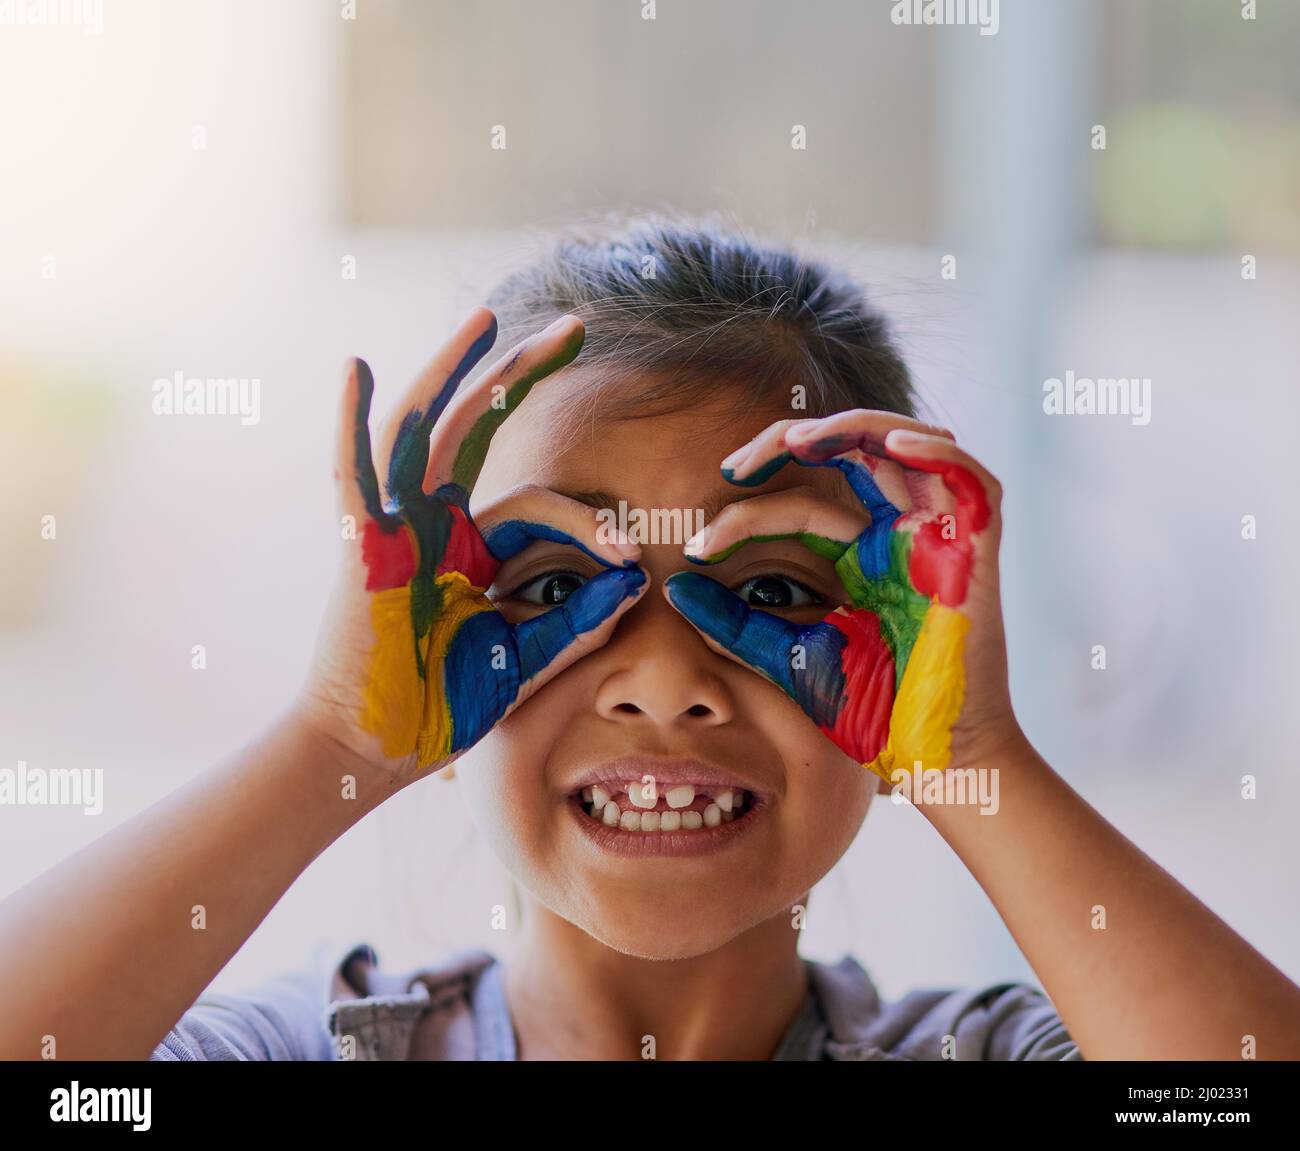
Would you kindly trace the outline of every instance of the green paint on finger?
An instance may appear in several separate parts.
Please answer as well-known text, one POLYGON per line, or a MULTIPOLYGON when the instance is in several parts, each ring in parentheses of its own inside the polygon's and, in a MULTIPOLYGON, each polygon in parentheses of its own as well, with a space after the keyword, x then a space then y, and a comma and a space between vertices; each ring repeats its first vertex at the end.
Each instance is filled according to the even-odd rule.
POLYGON ((740 548, 750 543, 778 541, 788 539, 794 539, 818 556, 834 561, 838 560, 851 545, 843 541, 839 541, 813 533, 803 532, 792 532, 749 536, 734 543, 720 552, 703 557, 691 556, 686 557, 696 564, 711 565, 725 561, 740 548))
POLYGON ((471 491, 483 466, 492 437, 503 422, 519 405, 537 382, 570 363, 579 354, 585 338, 585 330, 580 326, 557 352, 512 383, 506 391, 503 404, 498 407, 489 407, 470 428, 458 450, 452 469, 452 481, 471 491))
POLYGON ((913 537, 909 532, 894 532, 890 541, 890 563, 888 572, 882 577, 868 578, 862 572, 856 547, 849 547, 836 563, 836 569, 855 606, 873 612, 880 620, 881 634, 894 657, 896 689, 901 686, 902 677, 926 615, 931 605, 929 598, 913 589, 907 576, 913 537))

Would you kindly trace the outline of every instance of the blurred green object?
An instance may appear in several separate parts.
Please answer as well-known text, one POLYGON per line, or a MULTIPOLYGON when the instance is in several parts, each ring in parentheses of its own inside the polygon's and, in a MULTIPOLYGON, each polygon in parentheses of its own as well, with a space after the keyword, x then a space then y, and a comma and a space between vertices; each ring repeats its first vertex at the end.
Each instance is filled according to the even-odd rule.
POLYGON ((0 627, 11 629, 38 625, 45 609, 54 610, 55 592, 67 564, 79 556, 75 530, 102 490, 93 479, 107 452, 108 418, 115 405, 111 391, 83 369, 0 361, 0 396, 4 399, 6 418, 0 422, 0 488, 7 496, 0 504, 0 536, 4 541, 4 563, 0 565, 0 627), (42 538, 44 516, 54 516, 55 539, 42 538))
POLYGON ((1222 247, 1232 238, 1234 189, 1241 160, 1234 145, 1229 122, 1220 115, 1191 106, 1176 104, 1147 104, 1125 111, 1108 128, 1107 150, 1098 153, 1099 183, 1096 202, 1106 240, 1122 244, 1174 248, 1222 247))

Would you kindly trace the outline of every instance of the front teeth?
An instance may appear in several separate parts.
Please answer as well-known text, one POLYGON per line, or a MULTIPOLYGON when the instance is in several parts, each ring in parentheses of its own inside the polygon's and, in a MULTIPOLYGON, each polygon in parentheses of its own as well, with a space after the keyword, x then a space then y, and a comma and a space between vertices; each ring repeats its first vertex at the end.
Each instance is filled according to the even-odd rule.
POLYGON ((593 785, 580 791, 585 809, 590 816, 610 827, 618 827, 624 831, 665 832, 687 831, 718 827, 721 823, 734 821, 744 804, 747 793, 736 789, 720 789, 702 811, 683 810, 695 801, 698 790, 692 785, 678 785, 669 789, 663 796, 669 808, 666 812, 657 810, 658 797, 652 786, 634 782, 622 788, 634 809, 622 812, 614 797, 620 793, 602 785, 593 785))
POLYGON ((627 785, 626 792, 630 801, 634 806, 645 809, 650 809, 656 806, 658 799, 657 793, 653 785, 644 785, 640 783, 631 783, 627 785))
POLYGON ((684 808, 690 805, 695 797, 695 788, 690 785, 681 785, 672 788, 666 792, 665 799, 670 807, 676 809, 684 808))

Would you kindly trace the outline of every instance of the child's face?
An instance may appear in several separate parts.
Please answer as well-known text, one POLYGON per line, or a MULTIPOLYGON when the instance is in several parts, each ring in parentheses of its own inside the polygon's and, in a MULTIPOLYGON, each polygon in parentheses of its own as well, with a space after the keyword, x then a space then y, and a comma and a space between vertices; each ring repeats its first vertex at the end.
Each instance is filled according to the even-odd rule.
MULTIPOLYGON (((684 538, 643 545, 641 564, 651 578, 650 590, 621 620, 609 644, 580 660, 529 699, 458 762, 457 773, 477 825, 518 881, 551 910, 617 951, 650 958, 681 958, 712 951, 760 922, 786 915, 847 849, 866 814, 877 779, 843 754, 778 686, 713 651, 661 593, 664 578, 681 569, 706 572, 750 603, 799 622, 815 622, 846 598, 831 563, 792 540, 749 543, 720 564, 701 569, 683 556, 684 538), (685 830, 688 819, 661 844, 701 836, 673 855, 648 842, 664 832, 611 829, 581 806, 580 776, 613 760, 639 756, 696 760, 752 792, 751 809, 714 829, 685 830)), ((801 413, 755 410, 739 388, 701 387, 701 397, 679 412, 622 420, 596 418, 565 437, 557 426, 572 369, 538 386, 495 436, 473 495, 472 511, 483 532, 511 516, 509 489, 532 483, 564 494, 597 493, 596 506, 665 509, 696 509, 800 486, 867 522, 838 470, 790 465, 756 488, 730 486, 719 473, 721 459, 774 421, 801 413)), ((539 541, 503 565, 490 595, 514 623, 540 613, 598 568, 594 560, 572 545, 539 541)), ((690 809, 703 810, 720 786, 698 787, 690 809)), ((660 782, 658 811, 669 809, 668 782, 660 782)))

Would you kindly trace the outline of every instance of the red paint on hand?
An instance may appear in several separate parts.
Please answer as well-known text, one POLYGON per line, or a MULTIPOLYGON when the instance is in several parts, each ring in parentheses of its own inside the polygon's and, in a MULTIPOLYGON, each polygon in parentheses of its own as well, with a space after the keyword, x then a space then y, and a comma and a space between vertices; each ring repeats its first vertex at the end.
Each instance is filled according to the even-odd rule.
POLYGON ((362 544, 362 556, 367 568, 366 591, 387 590, 409 584, 416 572, 416 550, 410 529, 404 524, 399 525, 394 532, 386 532, 373 520, 367 520, 363 529, 362 544))
POLYGON ((971 570, 973 566, 973 548, 970 542, 959 534, 954 538, 945 539, 940 524, 926 522, 915 531, 909 566, 909 577, 915 589, 949 607, 958 608, 965 602, 971 570))
POLYGON ((963 466, 943 460, 907 456, 895 450, 894 455, 908 467, 940 475, 949 491, 956 497, 956 511, 950 531, 946 532, 943 522, 927 521, 915 530, 909 566, 909 576, 915 589, 949 607, 958 608, 965 602, 974 561, 973 537, 989 524, 990 510, 984 486, 978 476, 963 466))
POLYGON ((449 509, 453 523, 446 551, 437 569, 437 575, 451 570, 462 573, 473 586, 487 588, 492 584, 500 565, 488 550, 479 531, 468 519, 461 508, 452 505, 449 509))
POLYGON ((881 634, 879 618, 869 610, 853 610, 846 613, 833 612, 823 622, 839 630, 847 641, 841 655, 841 665, 845 679, 845 699, 833 726, 821 728, 840 748, 863 764, 871 763, 884 748, 888 739, 890 718, 894 700, 896 672, 893 657, 881 634))

